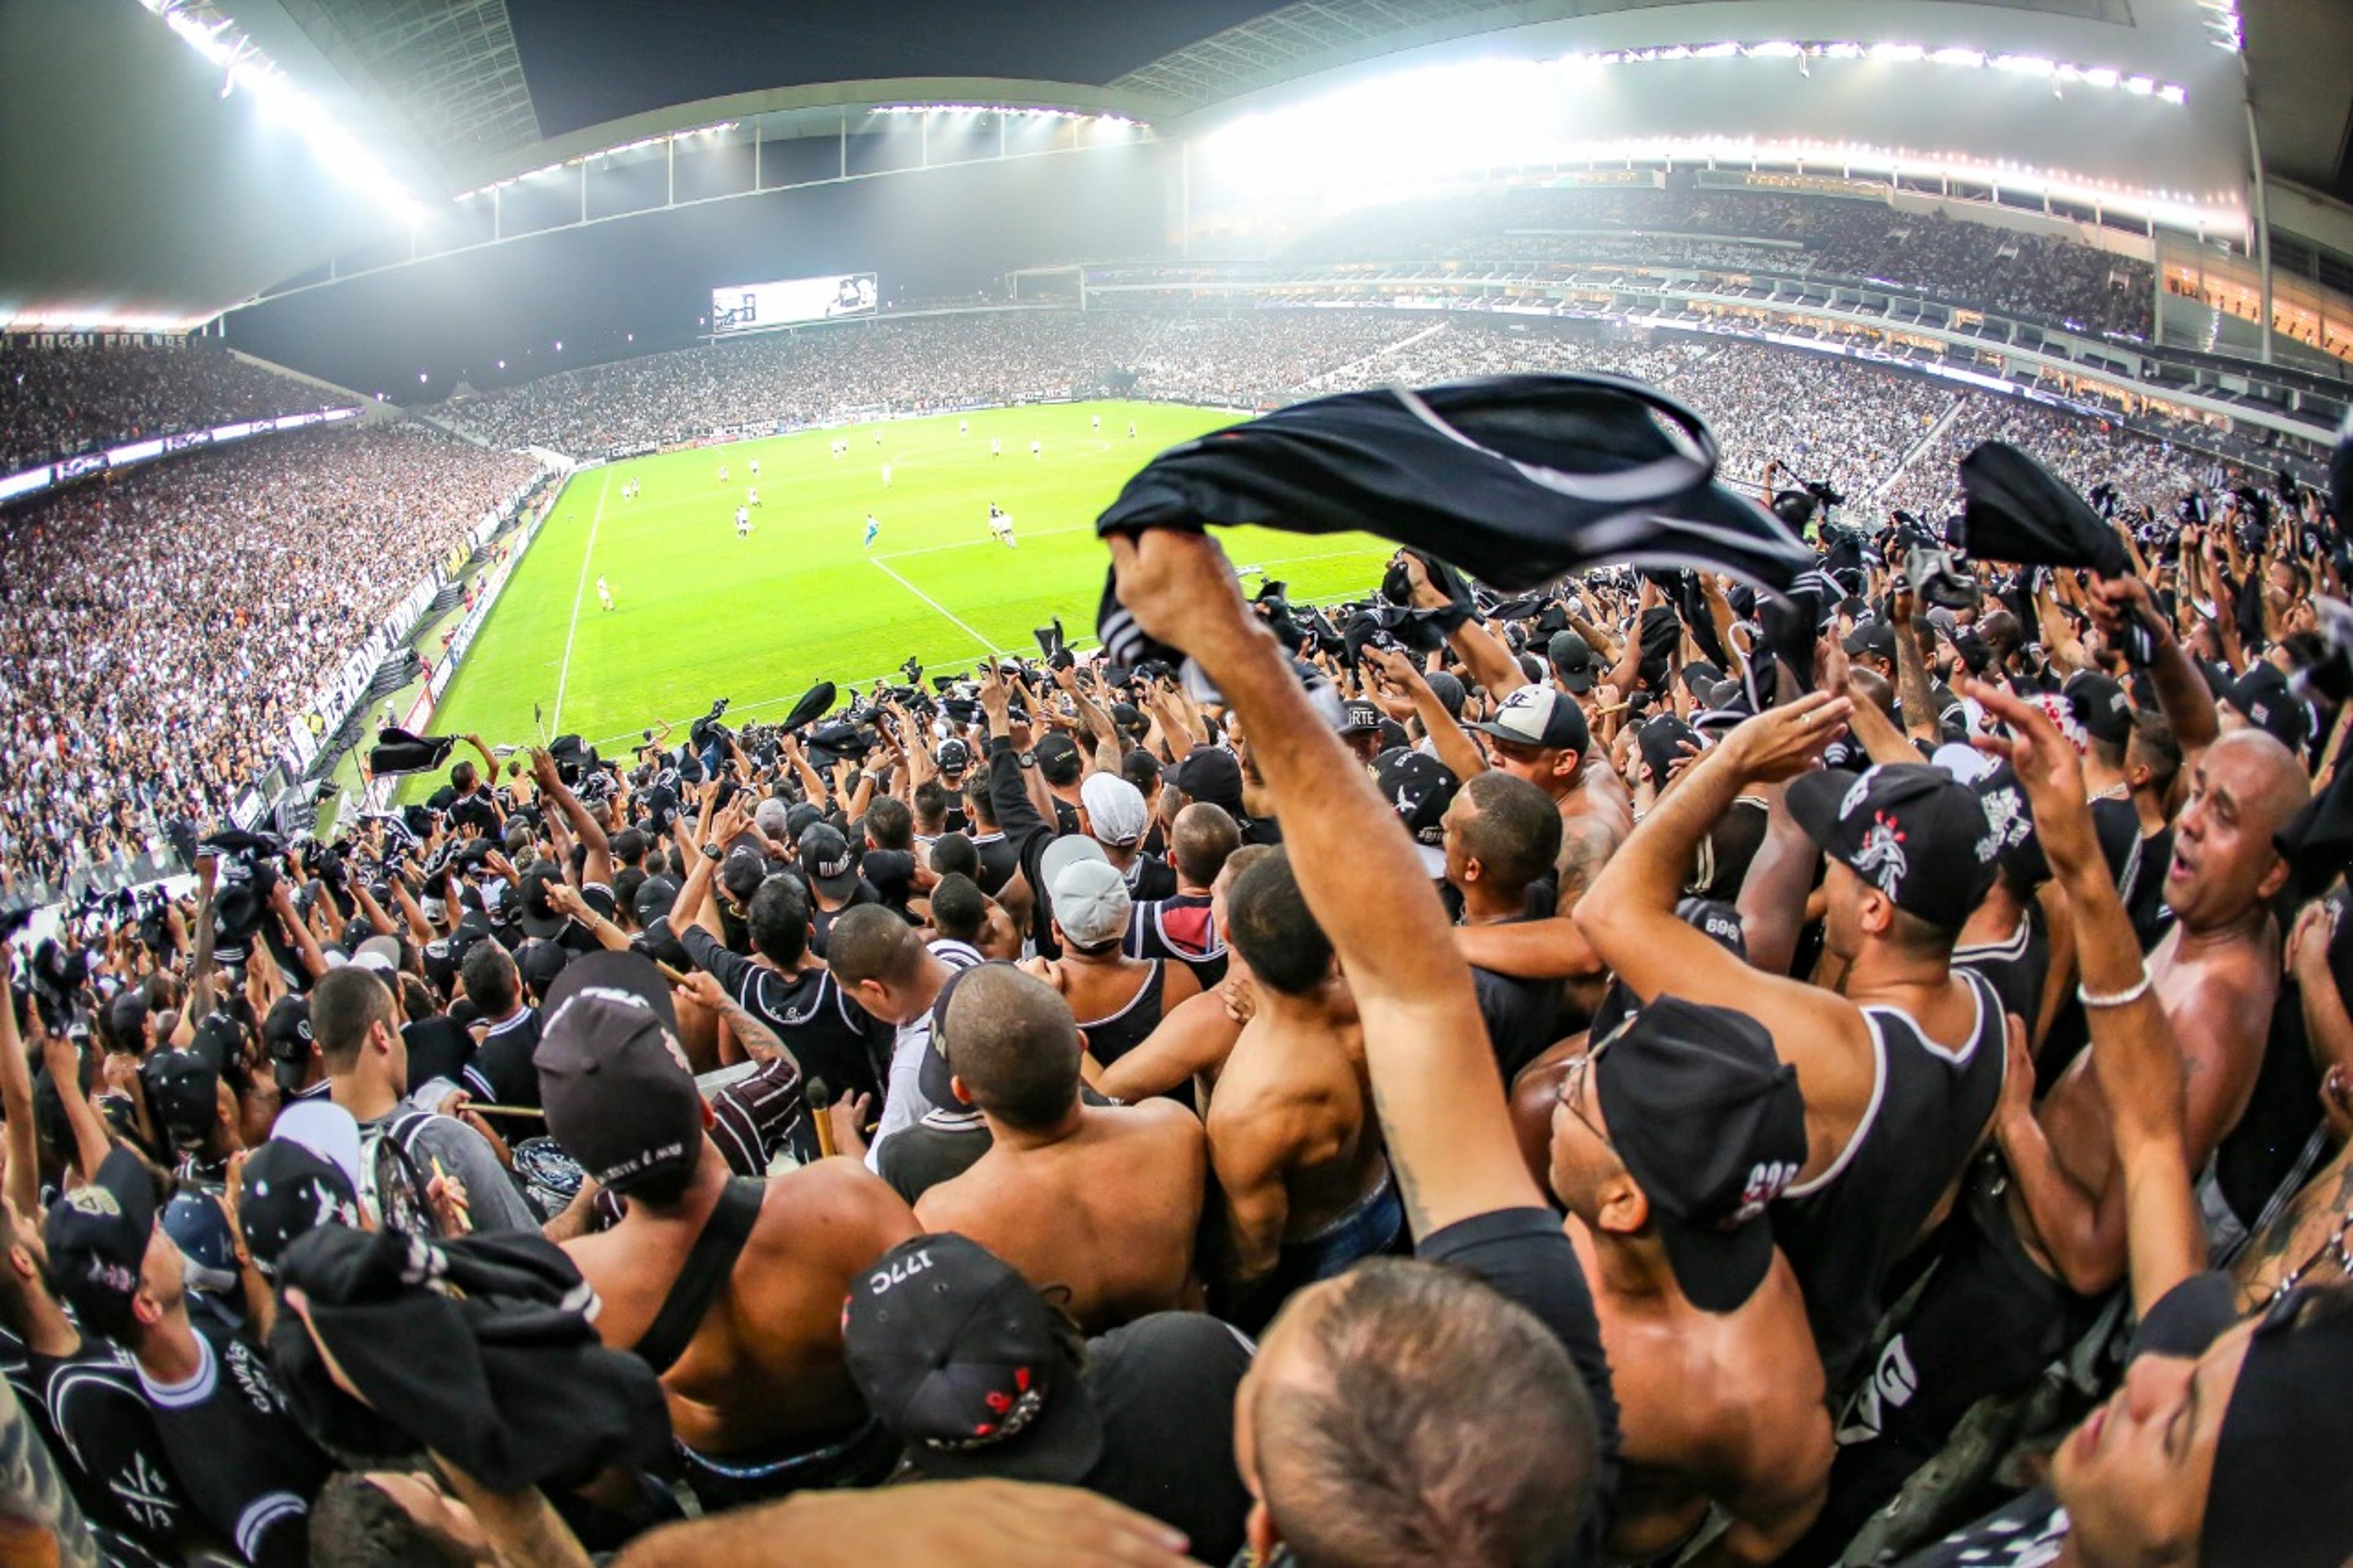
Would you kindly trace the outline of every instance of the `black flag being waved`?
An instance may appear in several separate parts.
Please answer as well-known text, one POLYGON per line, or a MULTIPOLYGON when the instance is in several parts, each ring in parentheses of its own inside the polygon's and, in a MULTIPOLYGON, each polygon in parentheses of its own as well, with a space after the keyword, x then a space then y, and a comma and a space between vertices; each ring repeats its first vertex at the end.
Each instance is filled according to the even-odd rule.
MULTIPOLYGON (((1764 508, 1715 483, 1716 442, 1704 421, 1686 406, 1639 383, 1609 376, 1525 374, 1452 382, 1419 391, 1393 388, 1321 397, 1168 449, 1132 479, 1097 523, 1098 534, 1250 523, 1310 534, 1362 530, 1429 553, 1503 591, 1528 591, 1600 564, 1627 564, 1724 572, 1778 593, 1814 562, 1812 552, 1764 508)), ((1153 647, 1106 586, 1099 628, 1113 662, 1128 666, 1172 652, 1153 647)))

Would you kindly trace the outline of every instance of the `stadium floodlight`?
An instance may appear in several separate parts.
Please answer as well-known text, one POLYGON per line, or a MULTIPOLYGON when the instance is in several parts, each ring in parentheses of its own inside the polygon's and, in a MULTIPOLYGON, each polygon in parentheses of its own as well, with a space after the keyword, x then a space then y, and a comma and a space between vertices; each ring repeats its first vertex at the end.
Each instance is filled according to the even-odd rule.
POLYGON ((1876 61, 1891 63, 1909 63, 1920 61, 1926 57, 1926 51, 1922 46, 1893 43, 1882 43, 1870 46, 1868 52, 1871 58, 1876 61))
POLYGON ((1802 46, 1791 41, 1774 40, 1746 46, 1745 51, 1750 58, 1802 58, 1806 52, 1802 46))
POLYGON ((354 135, 335 121, 317 99, 295 85, 284 70, 210 0, 140 0, 141 5, 164 22, 188 47, 224 74, 222 100, 242 88, 265 122, 289 124, 303 137, 315 158, 332 173, 393 211, 404 223, 413 226, 425 217, 423 207, 385 164, 354 135))
POLYGON ((0 307, 0 332, 108 332, 177 334, 192 331, 213 319, 211 315, 174 316, 150 312, 128 312, 103 306, 48 306, 11 311, 0 307))
POLYGON ((1978 68, 1986 65, 1987 58, 1983 52, 1965 47, 1943 47, 1931 52, 1929 58, 1937 64, 1978 68))

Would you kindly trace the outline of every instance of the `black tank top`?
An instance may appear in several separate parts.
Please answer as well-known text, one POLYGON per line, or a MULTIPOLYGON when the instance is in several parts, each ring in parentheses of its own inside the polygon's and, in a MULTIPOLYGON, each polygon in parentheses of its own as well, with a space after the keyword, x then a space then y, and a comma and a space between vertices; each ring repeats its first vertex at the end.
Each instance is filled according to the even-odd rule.
POLYGON ((2021 1017, 2031 1032, 2040 1014, 2049 963, 2049 942, 2039 905, 2031 905, 2012 935, 1999 942, 1955 949, 1951 960, 1953 967, 1974 971, 1992 985, 2005 1013, 2021 1017))
POLYGON ((1146 1038, 1161 1024, 1166 961, 1154 958, 1143 984, 1130 1002, 1109 1016, 1092 1022, 1080 1020, 1078 1026, 1086 1037, 1088 1050, 1099 1066, 1108 1067, 1146 1038))
POLYGON ((1961 969, 1978 1001, 1977 1026, 1957 1051, 1931 1042, 1909 1016, 1894 1008, 1864 1007, 1876 1060, 1874 1095, 1833 1168, 1810 1183, 1793 1187, 1774 1205, 1774 1236, 1799 1281, 1833 1401, 1857 1365, 1883 1311, 1887 1281, 1975 1151, 1999 1099, 2007 1062, 2006 1027, 2000 1000, 1984 976, 1961 969))

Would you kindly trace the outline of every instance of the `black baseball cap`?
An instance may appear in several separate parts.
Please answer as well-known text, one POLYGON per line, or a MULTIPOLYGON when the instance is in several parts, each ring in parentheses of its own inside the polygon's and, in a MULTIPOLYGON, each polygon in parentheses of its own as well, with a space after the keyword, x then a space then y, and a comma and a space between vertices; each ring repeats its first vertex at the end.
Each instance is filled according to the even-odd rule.
POLYGON ((549 1134, 602 1185, 622 1194, 652 1179, 693 1166, 702 1151, 705 1108, 681 1046, 671 997, 652 961, 635 953, 607 951, 586 954, 566 967, 549 994, 543 1037, 533 1054, 549 1134))
POLYGON ((1546 658, 1556 674, 1569 691, 1581 695, 1590 690, 1596 680, 1593 652, 1587 639, 1575 630, 1561 630, 1553 635, 1546 647, 1546 658))
POLYGON ((1416 750, 1398 748, 1383 752, 1375 759, 1374 774, 1378 791, 1405 825, 1428 875, 1434 880, 1445 876, 1442 819, 1461 786, 1453 773, 1434 757, 1416 750))
POLYGON ((1242 776, 1239 761, 1232 752, 1217 747, 1195 746, 1175 767, 1168 779, 1179 792, 1194 800, 1217 804, 1239 814, 1242 795, 1242 776))
POLYGON ((1805 1110, 1793 1068, 1778 1060, 1766 1028, 1743 1013, 1662 995, 1593 1048, 1589 1068, 1612 1148, 1644 1194, 1677 1281, 1694 1304, 1712 1313, 1734 1310, 1748 1300, 1770 1270, 1774 1247, 1767 1205, 1797 1180, 1808 1153, 1805 1110))
POLYGON ((191 1051, 162 1050, 150 1057, 142 1068, 148 1102, 174 1148, 185 1151, 200 1146, 217 1116, 219 1072, 201 1057, 191 1051))
POLYGON ((1891 623, 1874 620, 1861 625, 1842 640, 1842 647, 1850 657, 1868 656, 1894 663, 1896 658, 1894 630, 1891 623))
POLYGON ((565 967, 571 953, 555 941, 534 939, 523 943, 513 954, 519 977, 530 999, 543 1005, 552 987, 565 967))
POLYGON ((1344 735, 1380 731, 1385 715, 1377 706, 1368 701, 1354 700, 1344 704, 1338 732, 1344 735))
POLYGON ((2122 745, 2128 740, 2133 729, 2133 704, 2124 686, 2106 676, 2092 670, 2079 670, 2068 676, 2062 689, 2073 716, 2093 738, 2111 745, 2122 745))
POLYGON ((649 927, 670 913, 678 897, 679 884, 668 876, 653 876, 646 879, 636 893, 633 909, 636 920, 641 929, 649 927))
POLYGON ((1519 687, 1506 697, 1493 718, 1469 727, 1506 742, 1542 750, 1583 752, 1589 743, 1589 728, 1580 707, 1570 696, 1546 685, 1531 684, 1519 687))
POLYGON ((1041 774, 1050 784, 1066 784, 1076 782, 1082 769, 1082 759, 1077 744, 1069 735, 1059 731, 1052 731, 1039 738, 1032 748, 1033 758, 1041 774))
POLYGON ((947 774, 960 774, 969 767, 971 760, 969 748, 962 739, 951 737, 941 742, 936 753, 936 764, 942 773, 947 774))
POLYGON ((844 899, 854 894, 860 876, 845 837, 829 824, 820 823, 809 826, 799 838, 799 864, 802 871, 818 889, 828 898, 844 899))
POLYGON ((2220 698, 2253 726, 2274 736, 2292 752, 2299 751, 2309 737, 2308 716, 2304 703, 2292 695, 2284 674, 2267 659, 2258 658, 2220 698))
POLYGON ((1898 907, 1944 931, 1957 931, 1992 886, 1996 848, 1984 807, 1976 792, 1942 770, 1924 763, 1875 765, 1860 775, 1823 769, 1802 775, 1789 785, 1787 799, 1791 815, 1820 847, 1891 898, 1898 907))
POLYGON ((937 1478, 986 1477, 1067 1484, 1080 1481, 1101 1459, 1103 1439, 1101 1419, 1039 1293, 1019 1272, 965 1237, 943 1234, 918 1237, 892 1248, 855 1278, 844 1311, 844 1340, 848 1367, 869 1408, 922 1472, 937 1478))
MULTIPOLYGON (((1744 924, 1735 903, 1695 896, 1685 896, 1679 900, 1675 911, 1677 917, 1745 963, 1748 960, 1744 924)), ((1588 1038, 1601 1040, 1616 1031, 1642 1004, 1622 979, 1613 978, 1593 1013, 1588 1038)))
POLYGON ((132 985, 116 994, 107 1005, 106 1020, 108 1035, 115 1049, 135 1053, 142 1048, 145 1024, 149 1011, 143 986, 132 985))
POLYGON ((1467 700, 1467 693, 1461 679, 1449 670, 1430 671, 1425 677, 1425 681, 1440 705, 1451 717, 1460 720, 1467 700))
POLYGON ((128 1148, 117 1147, 105 1157, 91 1182, 66 1193, 47 1213, 43 1231, 49 1276, 62 1300, 89 1323, 122 1313, 140 1287, 144 1256, 152 1239, 157 1214, 157 1183, 146 1165, 128 1148))
POLYGON ((522 874, 515 903, 520 922, 527 937, 551 940, 561 933, 569 920, 554 909, 549 899, 550 888, 564 881, 562 868, 552 861, 536 861, 522 874))
POLYGON ((2353 1446, 2353 1404, 2342 1394, 2353 1371, 2353 1300, 2344 1290, 2303 1287, 2269 1307, 2253 1331, 2219 1429, 2197 1561, 2208 1568, 2285 1568, 2289 1565, 2339 1563, 2353 1554, 2353 1489, 2344 1486, 2341 1458, 2353 1446))
POLYGON ((348 1177, 338 1166, 294 1140, 276 1137, 247 1157, 237 1208, 238 1224, 249 1256, 264 1279, 276 1279, 278 1260, 295 1239, 323 1224, 337 1224, 361 1229, 361 1210, 348 1177))
POLYGON ((242 1058, 244 1053, 245 1029, 237 1014, 216 1008, 203 1018, 196 1026, 188 1051, 202 1060, 216 1073, 225 1071, 230 1064, 242 1058))
POLYGON ((1685 754, 1681 748, 1684 745, 1701 746, 1703 739, 1697 730, 1671 711, 1658 713, 1642 725, 1637 735, 1637 744, 1655 788, 1663 789, 1668 784, 1670 768, 1685 754))
POLYGON ((300 1086, 313 1049, 314 1038, 308 999, 290 994, 280 997, 272 1006, 262 1026, 262 1040, 281 1088, 290 1090, 300 1086))

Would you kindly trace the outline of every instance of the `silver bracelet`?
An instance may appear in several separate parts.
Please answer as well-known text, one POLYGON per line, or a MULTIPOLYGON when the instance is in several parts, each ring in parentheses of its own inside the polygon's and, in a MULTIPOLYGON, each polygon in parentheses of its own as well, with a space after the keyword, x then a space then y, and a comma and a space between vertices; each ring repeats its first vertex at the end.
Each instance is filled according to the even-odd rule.
POLYGON ((2126 1005, 2142 998, 2148 991, 2152 983, 2152 974, 2144 960, 2139 982, 2124 991, 2105 995, 2095 995, 2079 984, 2076 994, 2080 1002, 2085 1008, 2113 1008, 2126 1005))

